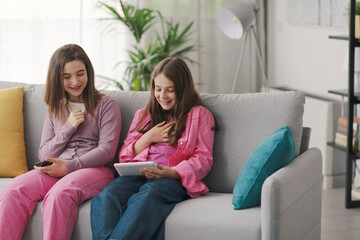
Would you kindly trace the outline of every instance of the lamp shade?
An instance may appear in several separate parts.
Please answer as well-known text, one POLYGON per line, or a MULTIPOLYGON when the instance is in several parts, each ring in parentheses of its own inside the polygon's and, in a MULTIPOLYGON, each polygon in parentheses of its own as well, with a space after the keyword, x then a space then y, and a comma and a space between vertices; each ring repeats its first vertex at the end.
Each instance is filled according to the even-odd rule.
POLYGON ((255 18, 255 10, 256 6, 254 3, 250 3, 240 2, 223 9, 218 13, 217 20, 221 30, 223 31, 225 35, 232 39, 240 39, 243 34, 243 32, 247 31, 254 22, 255 18))

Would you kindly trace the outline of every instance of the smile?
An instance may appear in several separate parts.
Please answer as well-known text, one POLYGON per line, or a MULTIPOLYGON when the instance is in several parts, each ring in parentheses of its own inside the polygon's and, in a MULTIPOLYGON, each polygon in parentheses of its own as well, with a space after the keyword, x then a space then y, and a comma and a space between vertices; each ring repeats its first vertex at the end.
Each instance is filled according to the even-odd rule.
POLYGON ((77 87, 71 87, 69 88, 75 91, 82 89, 81 88, 81 86, 77 87))
POLYGON ((160 103, 166 105, 171 104, 172 101, 170 99, 169 101, 161 100, 160 103))

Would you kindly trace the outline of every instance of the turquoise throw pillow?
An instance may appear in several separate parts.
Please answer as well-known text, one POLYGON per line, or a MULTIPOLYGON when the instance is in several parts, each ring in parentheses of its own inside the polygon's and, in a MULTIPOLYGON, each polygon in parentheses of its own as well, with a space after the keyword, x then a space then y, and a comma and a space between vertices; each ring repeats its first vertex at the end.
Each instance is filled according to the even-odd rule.
POLYGON ((292 160, 295 150, 295 145, 293 142, 291 133, 288 126, 285 126, 274 132, 260 143, 252 153, 241 171, 236 182, 233 192, 233 201, 232 201, 235 210, 259 206, 261 199, 261 190, 265 179, 281 168, 286 165, 292 160))

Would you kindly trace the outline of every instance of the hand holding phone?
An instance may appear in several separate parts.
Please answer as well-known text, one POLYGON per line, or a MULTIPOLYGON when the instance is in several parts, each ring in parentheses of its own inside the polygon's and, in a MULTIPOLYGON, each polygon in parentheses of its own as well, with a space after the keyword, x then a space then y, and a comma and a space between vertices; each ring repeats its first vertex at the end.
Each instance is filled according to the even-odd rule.
POLYGON ((40 161, 38 162, 37 162, 33 165, 35 166, 40 167, 49 166, 47 165, 51 165, 54 163, 47 161, 40 161))
POLYGON ((64 161, 60 159, 47 157, 46 160, 46 161, 36 163, 34 167, 37 170, 50 176, 55 177, 62 177, 66 175, 67 173, 67 167, 64 161))

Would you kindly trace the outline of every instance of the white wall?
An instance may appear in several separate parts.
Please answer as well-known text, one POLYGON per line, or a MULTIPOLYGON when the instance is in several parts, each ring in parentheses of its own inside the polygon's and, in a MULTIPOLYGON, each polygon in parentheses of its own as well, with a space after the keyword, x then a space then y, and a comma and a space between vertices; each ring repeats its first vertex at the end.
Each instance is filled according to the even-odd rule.
MULTIPOLYGON (((325 97, 339 99, 340 97, 327 93, 328 89, 343 89, 347 88, 347 73, 343 68, 345 56, 347 50, 348 42, 343 40, 335 40, 329 39, 329 35, 347 35, 349 31, 345 28, 337 28, 331 27, 301 24, 291 24, 287 22, 287 0, 272 0, 268 2, 268 41, 267 45, 268 49, 268 73, 271 86, 286 86, 290 88, 297 89, 325 97)), ((344 11, 344 9, 338 9, 338 11, 344 11)))
MULTIPOLYGON (((337 125, 337 119, 341 114, 341 105, 337 100, 341 100, 340 96, 327 93, 331 89, 347 89, 348 79, 348 74, 344 67, 344 62, 347 51, 348 41, 329 39, 329 35, 335 35, 348 36, 348 31, 347 27, 332 27, 320 25, 300 24, 289 23, 287 13, 287 4, 290 0, 272 0, 268 2, 268 19, 267 23, 268 31, 268 40, 267 44, 268 54, 268 73, 270 85, 274 87, 278 86, 282 86, 327 98, 334 99, 334 102, 323 101, 307 97, 304 108, 304 125, 312 128, 310 147, 317 147, 321 150, 323 158, 323 164, 324 188, 343 187, 345 183, 345 152, 327 146, 327 142, 333 141, 337 125)), ((336 11, 342 12, 345 10, 339 6, 336 11)))

